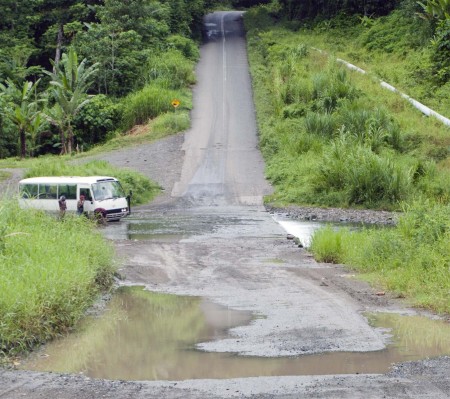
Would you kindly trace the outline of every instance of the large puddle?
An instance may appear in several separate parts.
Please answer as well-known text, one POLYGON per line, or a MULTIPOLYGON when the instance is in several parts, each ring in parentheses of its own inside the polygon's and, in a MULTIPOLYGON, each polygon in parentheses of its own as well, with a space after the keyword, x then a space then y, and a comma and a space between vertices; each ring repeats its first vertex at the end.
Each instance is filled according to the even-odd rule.
POLYGON ((267 358, 245 357, 229 353, 208 353, 196 349, 196 344, 229 336, 231 327, 252 323, 252 314, 225 308, 196 297, 182 297, 148 292, 139 287, 125 287, 120 289, 108 306, 107 312, 101 318, 90 318, 84 321, 75 334, 53 342, 32 355, 21 367, 27 370, 81 373, 89 377, 126 380, 176 380, 210 378, 229 378, 261 376, 312 375, 368 373, 384 373, 395 363, 450 354, 450 324, 422 317, 401 316, 396 314, 372 314, 367 316, 371 324, 387 330, 392 337, 392 344, 382 351, 366 353, 330 353, 287 358, 267 358))
MULTIPOLYGON (((221 213, 204 213, 196 211, 177 213, 171 212, 170 216, 163 214, 142 214, 136 213, 118 223, 111 223, 103 231, 106 238, 113 240, 179 240, 202 234, 213 234, 219 231, 226 231, 234 226, 239 228, 241 233, 245 234, 245 227, 252 225, 258 226, 261 222, 258 213, 241 215, 237 211, 235 216, 221 213)), ((329 223, 314 221, 293 220, 281 215, 274 215, 273 218, 281 228, 277 234, 288 233, 297 237, 304 247, 308 247, 315 231, 327 225, 331 225, 337 228, 344 226, 351 228, 360 228, 362 225, 346 223, 329 223)))

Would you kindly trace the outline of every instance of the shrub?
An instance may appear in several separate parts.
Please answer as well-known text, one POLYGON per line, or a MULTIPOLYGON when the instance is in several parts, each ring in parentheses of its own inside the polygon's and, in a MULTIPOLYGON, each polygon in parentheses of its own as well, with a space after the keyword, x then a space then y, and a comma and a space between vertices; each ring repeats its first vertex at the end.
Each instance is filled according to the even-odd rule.
POLYGON ((320 262, 333 263, 339 263, 343 260, 342 251, 342 236, 347 233, 347 230, 343 231, 334 229, 330 226, 326 226, 326 227, 316 230, 312 236, 310 248, 309 248, 314 255, 315 259, 320 262))
MULTIPOLYGON (((166 43, 167 47, 176 49, 187 59, 193 61, 198 61, 200 54, 198 46, 193 40, 183 36, 179 35, 172 35, 166 38, 166 43)), ((164 57, 167 55, 165 53, 164 57)))
POLYGON ((315 191, 319 193, 334 191, 342 191, 345 195, 346 203, 340 205, 364 205, 368 207, 385 206, 389 204, 394 204, 406 198, 411 183, 409 174, 400 164, 396 164, 391 158, 373 153, 370 148, 351 143, 343 139, 332 143, 331 147, 325 152, 318 168, 313 172, 315 177, 314 182, 315 191))
POLYGON ((122 116, 121 107, 110 98, 104 95, 100 94, 93 97, 80 111, 76 116, 74 120, 74 128, 76 132, 76 137, 79 144, 85 143, 91 145, 102 142, 107 138, 108 134, 116 130, 120 125, 122 116))
POLYGON ((156 85, 168 89, 173 89, 175 90, 190 86, 195 82, 194 65, 194 61, 187 58, 177 49, 173 49, 161 54, 156 54, 150 57, 142 73, 144 77, 144 83, 147 85, 156 85))
POLYGON ((306 116, 304 121, 305 125, 305 129, 307 133, 327 138, 331 138, 332 137, 336 127, 335 119, 332 115, 327 113, 323 114, 309 112, 306 116))
POLYGON ((433 41, 433 52, 431 57, 433 64, 433 75, 436 82, 440 84, 443 84, 450 80, 450 60, 449 62, 450 54, 450 19, 443 19, 439 24, 437 28, 435 37, 433 41))
POLYGON ((178 92, 158 86, 145 86, 143 89, 128 96, 122 101, 123 107, 123 127, 127 130, 138 124, 145 124, 151 119, 172 109, 171 101, 179 96, 178 92))

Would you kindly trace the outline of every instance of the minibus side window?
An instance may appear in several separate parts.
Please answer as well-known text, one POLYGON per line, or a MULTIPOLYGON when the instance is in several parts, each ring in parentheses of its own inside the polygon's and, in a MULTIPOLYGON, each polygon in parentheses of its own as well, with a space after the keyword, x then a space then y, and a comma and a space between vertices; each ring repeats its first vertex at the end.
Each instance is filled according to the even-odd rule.
POLYGON ((38 185, 36 184, 20 184, 19 188, 20 192, 20 197, 25 199, 36 198, 37 198, 38 194, 38 185))
POLYGON ((57 192, 58 186, 55 184, 40 184, 39 187, 39 198, 42 199, 57 199, 57 192))
POLYGON ((78 197, 76 197, 76 193, 77 185, 75 184, 59 184, 58 198, 64 195, 68 200, 74 200, 78 197))

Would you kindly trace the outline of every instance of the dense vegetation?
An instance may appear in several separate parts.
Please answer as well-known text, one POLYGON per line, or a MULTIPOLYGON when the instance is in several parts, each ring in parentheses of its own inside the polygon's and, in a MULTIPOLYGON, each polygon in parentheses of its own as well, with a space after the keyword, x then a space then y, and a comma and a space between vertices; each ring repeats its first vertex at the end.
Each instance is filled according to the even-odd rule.
POLYGON ((144 124, 150 119, 160 114, 172 111, 171 100, 178 97, 182 105, 179 113, 189 105, 189 86, 196 80, 192 69, 199 55, 197 41, 201 36, 201 21, 204 11, 215 2, 206 0, 179 0, 175 1, 133 0, 125 2, 116 0, 36 0, 25 2, 6 0, 0 3, 1 22, 0 28, 0 158, 18 155, 22 157, 83 151, 112 137, 125 133, 136 123, 144 124))
POLYGON ((277 186, 276 194, 269 200, 276 201, 331 206, 360 206, 374 208, 397 209, 401 201, 411 201, 420 197, 446 202, 450 197, 450 169, 448 165, 450 138, 447 128, 431 119, 425 119, 402 98, 383 89, 376 81, 348 70, 326 54, 316 51, 308 42, 308 33, 295 32, 279 26, 263 31, 257 21, 263 18, 270 18, 270 14, 261 10, 247 15, 248 23, 254 15, 254 29, 249 30, 249 47, 257 101, 262 151, 267 161, 267 176, 277 186))
MULTIPOLYGON (((450 129, 434 119, 425 117, 397 94, 387 91, 379 85, 379 79, 385 80, 450 117, 447 106, 449 84, 447 74, 448 49, 443 43, 442 27, 450 22, 448 10, 440 13, 437 0, 422 5, 406 0, 398 3, 394 11, 374 9, 371 14, 347 7, 332 13, 332 5, 340 2, 275 2, 252 10, 246 16, 250 57, 262 150, 267 163, 267 175, 276 188, 275 194, 267 200, 276 203, 403 210, 404 215, 395 229, 355 232, 324 229, 314 237, 311 249, 319 261, 346 263, 366 272, 372 281, 410 299, 414 304, 449 313, 450 214, 448 206, 450 199, 450 129), (368 74, 362 75, 348 69, 337 60, 337 56, 366 69, 368 74)), ((363 3, 376 5, 376 1, 363 3)))

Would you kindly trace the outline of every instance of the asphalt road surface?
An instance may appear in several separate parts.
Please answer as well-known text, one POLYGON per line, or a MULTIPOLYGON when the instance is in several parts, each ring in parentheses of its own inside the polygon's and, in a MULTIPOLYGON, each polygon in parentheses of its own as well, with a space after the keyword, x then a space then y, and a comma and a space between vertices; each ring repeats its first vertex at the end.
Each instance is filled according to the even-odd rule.
MULTIPOLYGON (((199 344, 199 349, 214 352, 229 352, 258 357, 292 356, 336 352, 373 352, 385 349, 388 338, 384 332, 369 326, 363 311, 405 311, 401 304, 374 296, 370 287, 349 278, 349 274, 339 266, 317 264, 306 251, 299 249, 286 239, 286 233, 265 210, 261 199, 272 190, 263 177, 264 165, 259 150, 241 14, 237 12, 216 12, 205 19, 205 41, 197 71, 198 83, 195 87, 191 129, 183 135, 138 148, 114 152, 102 157, 115 164, 135 168, 161 182, 166 194, 153 204, 135 210, 144 219, 162 215, 176 225, 180 215, 191 220, 196 230, 187 236, 135 241, 114 238, 118 256, 123 260, 120 270, 126 285, 139 284, 157 292, 201 296, 230 308, 249 311, 259 316, 251 324, 232 329, 228 338, 199 344)), ((357 371, 353 374, 266 377, 172 381, 115 381, 91 379, 83 376, 8 370, 0 371, 0 398, 193 398, 448 398, 450 386, 449 358, 442 358, 396 366, 387 374, 357 371)), ((114 226, 106 233, 113 237, 121 227, 114 226)))

